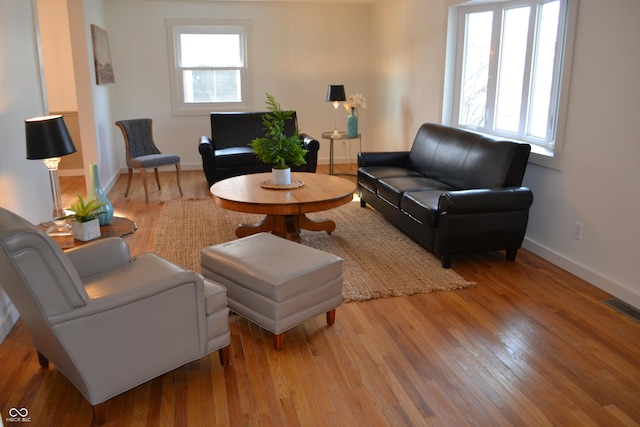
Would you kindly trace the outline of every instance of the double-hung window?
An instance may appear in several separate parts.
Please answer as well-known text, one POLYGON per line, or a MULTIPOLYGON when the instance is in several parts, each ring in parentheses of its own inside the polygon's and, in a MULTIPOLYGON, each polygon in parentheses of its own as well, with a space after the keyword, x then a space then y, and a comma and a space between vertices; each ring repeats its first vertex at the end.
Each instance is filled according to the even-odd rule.
POLYGON ((166 20, 169 41, 172 102, 172 112, 177 115, 200 114, 218 110, 239 109, 246 105, 247 79, 247 23, 173 20, 166 20))
POLYGON ((453 30, 449 37, 450 56, 455 64, 448 64, 448 70, 453 70, 453 77, 448 85, 450 100, 447 120, 451 125, 505 138, 513 139, 532 144, 534 152, 553 157, 558 138, 559 122, 562 111, 561 102, 567 85, 567 37, 569 25, 569 3, 576 0, 516 0, 492 3, 482 2, 478 4, 471 2, 452 8, 453 15, 449 17, 453 30))

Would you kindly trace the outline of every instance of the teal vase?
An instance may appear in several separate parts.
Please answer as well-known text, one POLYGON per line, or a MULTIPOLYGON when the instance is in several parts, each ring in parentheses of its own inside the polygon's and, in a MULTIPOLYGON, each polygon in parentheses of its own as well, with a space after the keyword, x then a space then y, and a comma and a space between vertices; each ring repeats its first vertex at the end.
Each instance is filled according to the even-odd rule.
POLYGON ((99 200, 105 205, 100 208, 99 214, 97 215, 100 226, 109 224, 114 214, 114 210, 113 206, 105 194, 101 186, 98 172, 98 168, 96 164, 90 164, 90 185, 89 194, 87 200, 99 200))
POLYGON ((358 136, 358 117, 355 113, 355 109, 353 108, 351 109, 351 113, 347 118, 347 137, 350 138, 354 138, 358 136))

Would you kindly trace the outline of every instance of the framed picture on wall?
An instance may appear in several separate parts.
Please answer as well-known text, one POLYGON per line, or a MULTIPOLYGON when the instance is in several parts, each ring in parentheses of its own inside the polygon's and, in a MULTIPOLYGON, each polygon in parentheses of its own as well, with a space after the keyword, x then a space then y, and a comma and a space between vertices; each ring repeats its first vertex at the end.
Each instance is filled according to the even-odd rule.
POLYGON ((93 43, 94 62, 96 77, 96 82, 98 85, 103 84, 110 84, 115 83, 114 74, 111 59, 107 33, 105 30, 91 23, 92 45, 93 43))

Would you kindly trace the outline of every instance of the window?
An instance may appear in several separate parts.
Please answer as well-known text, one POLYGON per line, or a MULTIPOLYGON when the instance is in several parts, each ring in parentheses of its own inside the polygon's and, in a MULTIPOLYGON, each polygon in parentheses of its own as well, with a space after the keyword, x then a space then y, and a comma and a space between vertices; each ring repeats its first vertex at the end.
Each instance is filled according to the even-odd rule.
POLYGON ((236 110, 246 105, 246 93, 247 71, 246 63, 247 25, 240 23, 173 20, 167 20, 166 25, 169 40, 172 110, 175 115, 206 114, 212 111, 230 109, 236 110))
POLYGON ((563 109, 563 95, 566 91, 568 71, 567 39, 569 24, 569 0, 522 0, 475 4, 471 2, 451 9, 448 51, 451 59, 447 69, 453 71, 453 77, 447 85, 449 100, 446 104, 450 110, 445 113, 445 121, 451 125, 505 138, 517 140, 532 144, 533 152, 551 157, 556 154, 559 130, 559 122, 563 109))

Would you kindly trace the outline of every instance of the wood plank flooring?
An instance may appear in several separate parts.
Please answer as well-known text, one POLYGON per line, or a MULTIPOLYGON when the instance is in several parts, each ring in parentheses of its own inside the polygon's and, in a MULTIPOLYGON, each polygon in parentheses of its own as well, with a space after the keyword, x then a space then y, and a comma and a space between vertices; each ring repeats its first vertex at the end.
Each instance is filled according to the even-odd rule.
MULTIPOLYGON (((274 352, 270 333, 233 314, 230 319, 232 334, 230 367, 221 367, 216 353, 177 369, 110 400, 107 405, 107 426, 544 426, 640 426, 640 324, 600 302, 611 296, 522 249, 515 262, 505 262, 503 252, 453 257, 453 268, 466 279, 479 283, 472 289, 344 304, 337 311, 336 324, 328 328, 323 315, 285 333, 285 349, 274 352)), ((54 367, 40 368, 25 325, 20 320, 0 347, 0 412, 5 426, 19 424, 7 422, 9 408, 28 408, 32 426, 91 426, 91 407, 54 367)), ((118 214, 135 219, 140 229, 127 240, 134 254, 151 250, 156 219, 163 202, 179 197, 173 172, 161 173, 162 190, 157 190, 150 178, 149 204, 145 203, 141 184, 135 175, 128 199, 123 197, 127 177, 121 176, 109 196, 118 214)), ((202 171, 184 171, 182 183, 185 198, 209 197, 202 171)), ((77 191, 85 194, 83 178, 62 178, 63 198, 67 207, 77 191)), ((336 171, 353 170, 353 165, 336 165, 336 171)))

